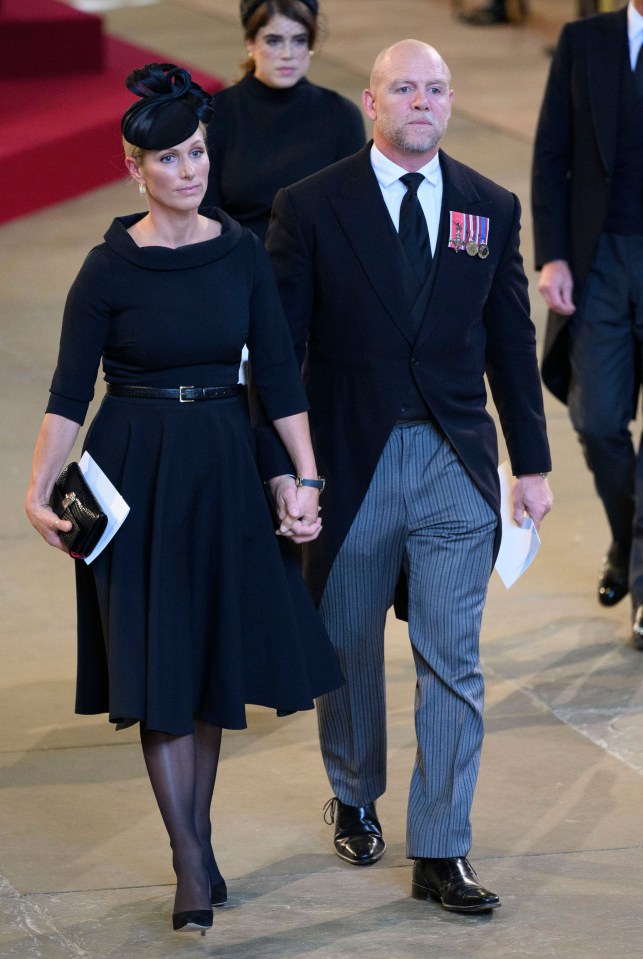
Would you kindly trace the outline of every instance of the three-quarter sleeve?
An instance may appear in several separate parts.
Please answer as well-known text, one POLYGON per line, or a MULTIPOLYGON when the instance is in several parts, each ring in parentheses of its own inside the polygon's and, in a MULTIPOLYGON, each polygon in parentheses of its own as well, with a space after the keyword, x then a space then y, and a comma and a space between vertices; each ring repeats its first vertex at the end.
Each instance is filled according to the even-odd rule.
POLYGON ((95 248, 88 255, 68 294, 64 311, 57 366, 52 381, 47 412, 59 414, 82 425, 92 398, 99 366, 110 328, 110 311, 105 290, 108 273, 108 264, 101 248, 95 248))
POLYGON ((255 265, 255 279, 250 302, 250 328, 248 342, 254 382, 258 390, 267 416, 271 420, 308 410, 308 404, 295 354, 291 336, 283 311, 270 261, 261 243, 253 236, 255 265))

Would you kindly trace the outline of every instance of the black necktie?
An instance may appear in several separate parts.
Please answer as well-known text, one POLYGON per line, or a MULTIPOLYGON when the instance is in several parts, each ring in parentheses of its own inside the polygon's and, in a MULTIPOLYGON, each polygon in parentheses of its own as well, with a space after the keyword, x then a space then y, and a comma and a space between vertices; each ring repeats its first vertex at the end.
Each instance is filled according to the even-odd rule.
POLYGON ((643 45, 639 50, 639 51, 634 71, 634 80, 638 96, 643 98, 643 45))
POLYGON ((424 280, 431 264, 432 257, 428 229, 425 217, 416 192, 425 178, 421 173, 407 173, 399 179, 405 186, 407 191, 402 200, 400 211, 400 218, 399 235, 409 261, 420 281, 424 280))

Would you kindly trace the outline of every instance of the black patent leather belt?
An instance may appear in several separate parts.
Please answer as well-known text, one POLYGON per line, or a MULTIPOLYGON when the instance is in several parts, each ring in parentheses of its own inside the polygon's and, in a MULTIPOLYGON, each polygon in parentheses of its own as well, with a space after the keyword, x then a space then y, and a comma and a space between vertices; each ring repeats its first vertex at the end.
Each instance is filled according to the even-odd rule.
POLYGON ((182 403, 189 403, 197 401, 231 398, 241 393, 243 388, 240 384, 228 386, 205 387, 183 386, 176 388, 167 388, 113 384, 108 383, 105 390, 109 395, 129 398, 144 399, 165 399, 176 400, 182 403))

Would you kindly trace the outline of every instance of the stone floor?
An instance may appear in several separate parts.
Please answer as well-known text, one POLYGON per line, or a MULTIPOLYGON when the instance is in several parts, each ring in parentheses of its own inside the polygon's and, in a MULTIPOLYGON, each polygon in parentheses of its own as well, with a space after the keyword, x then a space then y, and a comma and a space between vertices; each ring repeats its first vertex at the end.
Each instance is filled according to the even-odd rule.
MULTIPOLYGON (((412 721, 413 667, 403 628, 392 620, 388 631, 389 789, 378 805, 390 848, 382 862, 359 871, 338 861, 320 811, 329 794, 319 755, 312 713, 281 720, 253 708, 248 731, 226 735, 214 809, 218 855, 230 888, 230 904, 216 913, 214 930, 204 938, 173 935, 169 920, 173 889, 166 838, 148 785, 135 732, 114 733, 101 718, 74 717, 74 600, 69 560, 44 548, 24 519, 21 501, 55 356, 63 297, 88 248, 99 239, 113 215, 131 210, 139 197, 124 180, 1 228, 0 434, 5 511, 0 537, 1 657, 0 686, 0 954, 7 959, 149 959, 210 955, 224 959, 375 959, 429 956, 433 959, 620 959, 641 955, 643 862, 643 657, 628 643, 628 604, 607 611, 595 603, 593 583, 608 531, 563 408, 548 396, 547 412, 554 457, 555 512, 544 522, 542 551, 523 579, 509 591, 493 576, 481 643, 488 682, 485 749, 474 811, 474 861, 484 881, 502 894, 503 909, 488 917, 459 917, 410 899, 410 867, 404 853, 404 808, 414 748, 412 721)), ((575 12, 571 1, 532 0, 533 17, 526 26, 476 29, 457 23, 446 0, 323 0, 329 35, 313 66, 313 78, 358 97, 378 49, 403 36, 425 37, 441 50, 452 69, 457 101, 445 149, 514 189, 524 203, 524 253, 532 285, 535 322, 542 337, 544 313, 533 283, 528 191, 531 136, 549 62, 544 49, 554 41, 561 21, 575 12)), ((233 79, 242 53, 235 0, 86 0, 86 8, 102 5, 110 32, 233 79)))

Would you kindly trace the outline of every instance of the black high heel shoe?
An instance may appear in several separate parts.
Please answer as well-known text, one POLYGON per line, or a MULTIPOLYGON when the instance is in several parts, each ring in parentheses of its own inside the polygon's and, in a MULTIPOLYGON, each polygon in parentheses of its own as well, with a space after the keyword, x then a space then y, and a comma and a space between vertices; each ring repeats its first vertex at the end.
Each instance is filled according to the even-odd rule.
POLYGON ((220 882, 210 887, 211 899, 211 903, 213 907, 222 907, 228 900, 226 881, 222 880, 220 882))
POLYGON ((199 910, 194 910, 177 912, 172 914, 173 931, 199 931, 203 937, 207 929, 212 928, 213 922, 213 913, 212 909, 203 909, 199 910))

